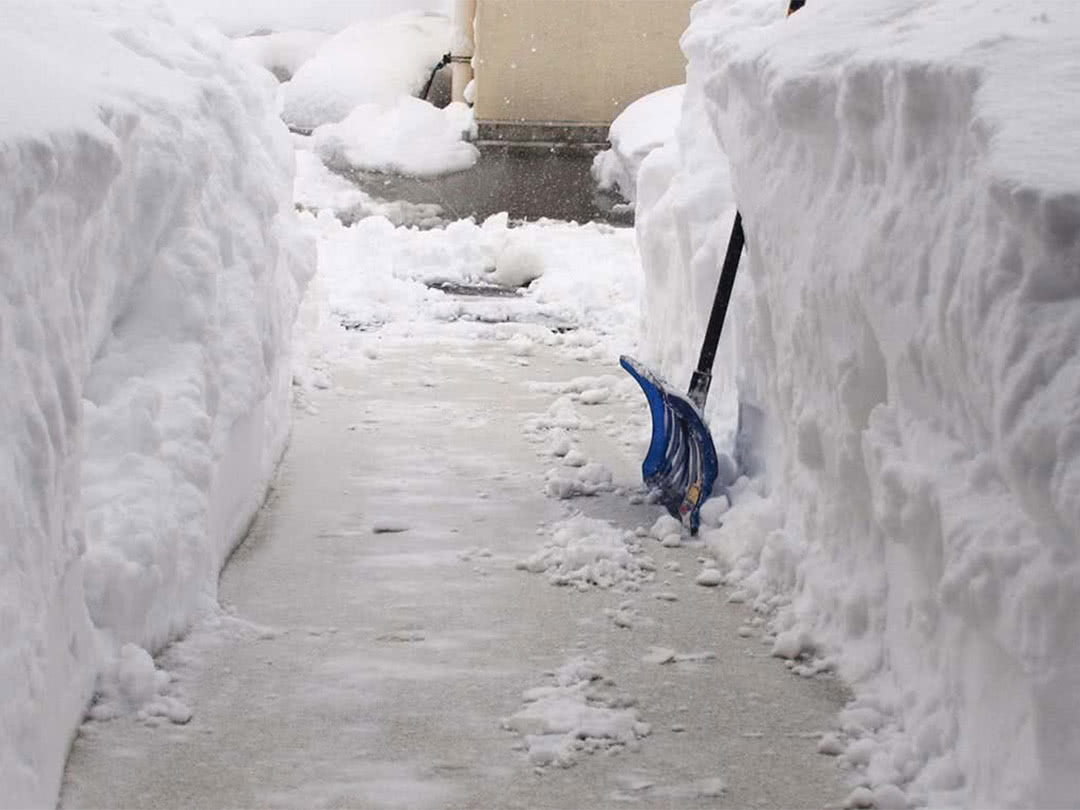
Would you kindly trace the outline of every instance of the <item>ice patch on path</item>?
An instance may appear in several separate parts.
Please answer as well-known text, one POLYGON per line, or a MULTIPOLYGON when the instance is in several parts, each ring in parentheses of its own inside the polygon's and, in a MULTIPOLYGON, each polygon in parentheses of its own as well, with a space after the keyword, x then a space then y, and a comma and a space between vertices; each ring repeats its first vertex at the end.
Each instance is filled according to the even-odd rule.
POLYGON ((537 552, 515 565, 518 569, 545 574, 551 584, 570 586, 583 590, 593 587, 637 590, 641 583, 654 579, 655 564, 651 557, 645 554, 632 532, 620 529, 609 522, 578 514, 553 525, 551 539, 537 552))
POLYGON ((635 750, 640 746, 639 740, 649 735, 650 726, 642 721, 633 698, 617 692, 612 681, 605 677, 600 666, 589 658, 580 657, 569 660, 554 675, 554 685, 534 688, 524 694, 525 708, 502 721, 503 728, 521 735, 523 746, 531 763, 538 767, 556 766, 566 768, 575 765, 582 756, 596 752, 626 749, 635 750))
POLYGON ((391 104, 373 103, 357 106, 343 121, 322 125, 312 132, 314 150, 326 164, 336 169, 346 168, 426 178, 468 169, 479 159, 479 150, 463 138, 473 129, 472 109, 461 103, 453 103, 442 110, 419 98, 400 96, 391 104))

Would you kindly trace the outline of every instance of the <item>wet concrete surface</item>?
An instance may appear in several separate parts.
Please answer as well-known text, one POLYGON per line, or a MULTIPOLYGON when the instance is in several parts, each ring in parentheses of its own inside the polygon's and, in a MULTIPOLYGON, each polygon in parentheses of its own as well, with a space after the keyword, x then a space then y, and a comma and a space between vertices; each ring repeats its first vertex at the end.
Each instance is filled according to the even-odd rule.
POLYGON ((633 211, 616 196, 599 190, 589 171, 597 150, 584 147, 553 145, 549 146, 479 143, 480 159, 472 169, 434 178, 417 178, 351 170, 340 171, 366 192, 379 199, 440 206, 444 220, 472 217, 480 221, 491 215, 506 211, 512 219, 533 221, 544 218, 581 222, 600 221, 615 225, 629 226, 633 225, 633 211))

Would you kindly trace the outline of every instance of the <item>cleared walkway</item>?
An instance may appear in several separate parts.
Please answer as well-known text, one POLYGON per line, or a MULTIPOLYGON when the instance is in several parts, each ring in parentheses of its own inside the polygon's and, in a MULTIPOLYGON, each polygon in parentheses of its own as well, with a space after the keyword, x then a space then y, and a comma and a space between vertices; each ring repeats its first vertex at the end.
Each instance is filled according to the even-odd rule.
MULTIPOLYGON (((336 386, 315 396, 316 413, 297 412, 292 441, 268 504, 221 577, 220 597, 233 615, 212 622, 166 652, 159 662, 179 677, 173 688, 194 710, 189 724, 150 726, 134 718, 87 724, 73 747, 62 797, 63 807, 623 807, 837 807, 846 792, 834 761, 816 753, 816 733, 828 728, 844 697, 836 683, 793 677, 757 638, 739 637, 748 609, 725 603, 726 592, 692 584, 698 550, 648 546, 662 573, 638 594, 560 589, 513 566, 543 542, 536 529, 578 508, 629 527, 652 524, 658 510, 613 494, 567 502, 543 496, 543 474, 551 465, 521 433, 524 416, 545 410, 554 397, 526 384, 616 371, 584 367, 542 347, 526 366, 496 342, 446 343, 429 339, 384 346, 376 359, 337 369, 336 386), (535 770, 499 721, 521 709, 523 691, 551 682, 548 673, 582 652, 603 656, 606 677, 632 698, 652 731, 635 750, 585 756, 574 768, 535 770), (717 660, 661 665, 644 661, 652 645, 717 652, 717 660), (617 627, 603 612, 628 601, 643 620, 632 629, 617 627), (686 576, 664 567, 677 562, 686 576)), ((582 434, 585 453, 613 468, 617 481, 636 484, 639 448, 628 448, 594 431, 582 434)), ((614 400, 594 412, 625 420, 634 404, 614 400)))

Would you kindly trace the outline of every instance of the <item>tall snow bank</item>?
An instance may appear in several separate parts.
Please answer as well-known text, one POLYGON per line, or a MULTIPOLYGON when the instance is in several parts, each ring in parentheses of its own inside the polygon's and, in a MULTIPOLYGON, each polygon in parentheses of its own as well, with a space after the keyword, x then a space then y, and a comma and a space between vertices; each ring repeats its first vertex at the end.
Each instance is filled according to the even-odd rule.
POLYGON ((0 806, 41 806, 54 803, 69 740, 87 705, 98 671, 128 642, 153 650, 184 629, 199 608, 213 603, 219 569, 259 504, 286 437, 290 332, 300 290, 312 269, 312 256, 297 230, 290 199, 291 144, 275 113, 270 76, 238 62, 225 38, 179 30, 160 7, 75 0, 8 0, 0 36, 0 69, 6 77, 0 100, 0 406, 0 679, 0 806))
MULTIPOLYGON (((730 159, 736 197, 745 219, 750 262, 732 311, 742 395, 765 409, 770 439, 764 499, 747 493, 709 541, 747 590, 781 610, 777 654, 817 652, 833 658, 858 695, 843 728, 859 741, 846 754, 871 788, 902 784, 912 801, 977 806, 1071 806, 1080 794, 1080 635, 1075 630, 1080 591, 1080 269, 1080 72, 1080 8, 1053 0, 959 3, 942 0, 818 0, 784 23, 753 25, 783 11, 758 4, 702 0, 683 43, 691 64, 682 130, 701 139, 653 161, 653 170, 669 179, 637 204, 651 293, 665 313, 678 311, 682 291, 715 283, 717 240, 728 228, 714 200, 710 222, 690 202, 710 171, 718 198, 724 195, 715 131, 730 159), (677 260, 659 259, 661 243, 669 245, 677 260)), ((701 335, 669 319, 670 331, 646 333, 668 371, 684 368, 701 335), (674 334, 683 350, 663 350, 674 334)))
POLYGON ((449 48, 450 25, 447 17, 416 12, 404 12, 384 19, 363 21, 341 31, 324 44, 313 57, 301 65, 291 80, 282 86, 283 107, 282 116, 293 128, 310 130, 324 124, 340 122, 361 104, 392 105, 400 95, 417 95, 422 90, 432 71, 449 48))

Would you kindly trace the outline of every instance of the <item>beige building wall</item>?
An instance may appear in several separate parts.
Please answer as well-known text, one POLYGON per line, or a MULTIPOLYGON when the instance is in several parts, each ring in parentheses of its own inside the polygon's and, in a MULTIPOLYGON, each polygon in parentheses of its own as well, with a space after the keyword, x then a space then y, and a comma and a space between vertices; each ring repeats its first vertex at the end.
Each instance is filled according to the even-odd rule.
POLYGON ((689 10, 693 0, 478 0, 475 26, 476 120, 509 123, 609 124, 629 103, 652 91, 685 82, 685 60, 677 42, 689 23, 689 10))

